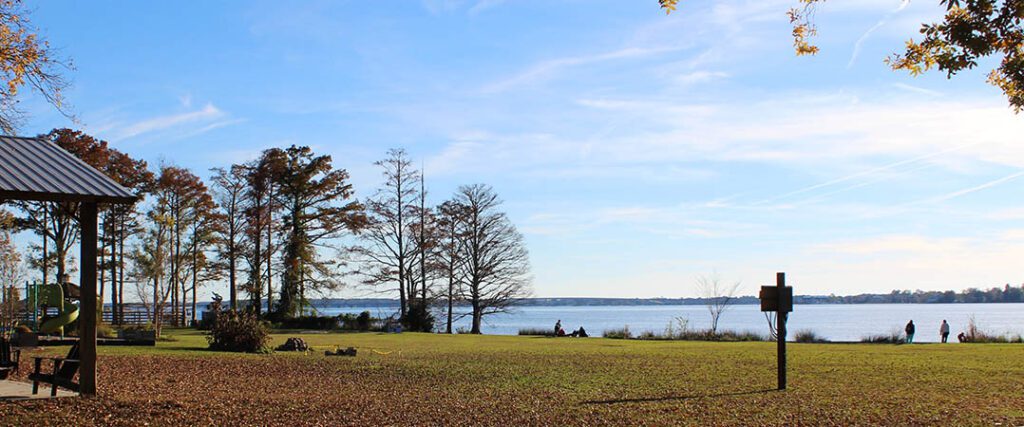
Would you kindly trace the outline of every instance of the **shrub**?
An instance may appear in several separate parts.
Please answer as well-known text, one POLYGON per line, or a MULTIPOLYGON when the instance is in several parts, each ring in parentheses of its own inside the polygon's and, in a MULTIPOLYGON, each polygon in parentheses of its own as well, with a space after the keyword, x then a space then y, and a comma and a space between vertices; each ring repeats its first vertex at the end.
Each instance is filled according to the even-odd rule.
POLYGON ((803 329, 796 332, 794 338, 795 342, 800 343, 824 343, 830 341, 822 337, 818 336, 816 333, 811 330, 807 329, 803 329))
MULTIPOLYGON (((713 333, 711 329, 697 330, 693 330, 686 328, 675 329, 669 326, 663 334, 647 331, 641 333, 632 338, 630 335, 624 335, 622 330, 615 330, 605 331, 605 337, 609 338, 626 339, 633 338, 641 340, 665 340, 698 341, 738 342, 755 341, 765 341, 766 337, 755 332, 747 331, 720 330, 713 333)), ((624 331, 628 334, 628 326, 624 331)))
POLYGON ((620 329, 605 330, 602 335, 602 336, 606 338, 617 339, 629 339, 633 337, 629 329, 628 325, 627 325, 620 329))
POLYGON ((219 314, 207 337, 210 350, 257 353, 258 352, 269 352, 269 331, 267 325, 251 312, 244 312, 226 311, 219 314))
POLYGON ((982 330, 978 325, 973 315, 969 317, 967 329, 965 332, 967 343, 1020 343, 1024 342, 1024 338, 1020 335, 1015 336, 1005 335, 996 335, 982 330))
POLYGON ((112 326, 106 323, 98 323, 96 329, 97 337, 102 338, 113 338, 116 334, 112 326))
POLYGON ((525 336, 555 336, 553 329, 545 328, 522 328, 518 330, 518 335, 525 336))
POLYGON ((329 316, 300 316, 300 317, 276 319, 275 326, 281 329, 295 329, 318 330, 330 330, 338 327, 339 321, 339 317, 329 316))
POLYGON ((341 329, 351 331, 360 331, 364 332, 372 330, 383 330, 383 322, 379 319, 373 318, 369 311, 363 311, 357 315, 350 313, 344 313, 337 316, 341 329))
POLYGON ((372 322, 372 318, 369 311, 362 311, 356 319, 356 328, 361 331, 369 331, 371 327, 372 322))
POLYGON ((888 344, 900 344, 904 342, 904 338, 902 333, 899 328, 895 328, 888 334, 875 334, 862 337, 860 341, 863 343, 888 344))
POLYGON ((405 315, 401 320, 403 328, 411 332, 433 332, 435 321, 434 315, 430 312, 428 305, 421 302, 410 303, 408 310, 405 315))

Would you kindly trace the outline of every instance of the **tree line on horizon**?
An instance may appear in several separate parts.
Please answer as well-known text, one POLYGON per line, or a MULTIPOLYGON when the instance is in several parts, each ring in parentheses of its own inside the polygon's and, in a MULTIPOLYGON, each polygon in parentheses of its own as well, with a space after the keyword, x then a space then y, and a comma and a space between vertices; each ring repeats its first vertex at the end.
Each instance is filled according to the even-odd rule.
MULTIPOLYGON (((39 137, 60 146, 140 197, 133 205, 100 205, 98 284, 101 310, 107 302, 115 325, 124 320, 126 288, 143 306, 158 330, 166 313, 173 313, 166 322, 178 327, 197 322, 198 290, 220 283, 226 285, 228 307, 272 320, 291 319, 310 313, 310 299, 353 284, 400 297, 398 320, 414 330, 433 330, 439 306, 446 317, 445 332, 451 333, 454 318, 471 316, 473 333, 479 333, 483 316, 503 312, 530 293, 529 257, 521 235, 501 208, 501 200, 490 186, 484 184, 462 185, 450 198, 437 205, 428 204, 425 178, 402 149, 389 150, 385 159, 375 163, 382 171, 384 182, 371 196, 357 201, 346 170, 334 167, 332 158, 301 146, 267 149, 251 161, 213 169, 208 183, 187 168, 164 163, 152 171, 147 163, 110 147, 106 142, 77 130, 57 129, 39 137), (469 313, 454 313, 454 305, 465 304, 472 308, 469 313)), ((40 238, 30 244, 24 267, 39 271, 44 283, 67 281, 76 270, 71 249, 78 243, 77 203, 10 201, 15 213, 5 224, 6 230, 30 232, 40 238)))
POLYGON ((1024 303, 1024 284, 1017 286, 1006 284, 1002 287, 993 287, 986 290, 974 287, 968 288, 959 292, 951 290, 944 291, 902 290, 894 290, 887 294, 863 294, 844 296, 829 295, 827 298, 830 302, 850 304, 871 303, 919 303, 923 304, 930 303, 1024 303))

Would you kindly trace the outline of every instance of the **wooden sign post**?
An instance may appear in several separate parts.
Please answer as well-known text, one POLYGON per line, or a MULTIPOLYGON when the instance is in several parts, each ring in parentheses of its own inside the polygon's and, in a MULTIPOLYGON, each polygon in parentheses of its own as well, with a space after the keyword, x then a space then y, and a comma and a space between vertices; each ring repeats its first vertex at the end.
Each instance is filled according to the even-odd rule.
POLYGON ((768 312, 776 312, 777 357, 778 381, 778 390, 785 390, 787 385, 786 372, 786 323, 788 315, 793 309, 793 288, 785 285, 785 272, 778 272, 776 286, 762 286, 759 298, 761 302, 761 311, 768 312))

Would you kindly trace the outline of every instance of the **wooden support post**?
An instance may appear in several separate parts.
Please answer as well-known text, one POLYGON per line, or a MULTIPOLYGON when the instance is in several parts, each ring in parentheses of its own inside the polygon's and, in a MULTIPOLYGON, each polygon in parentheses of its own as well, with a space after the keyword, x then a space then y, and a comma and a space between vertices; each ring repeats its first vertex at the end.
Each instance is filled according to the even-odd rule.
POLYGON ((97 297, 97 202, 83 202, 80 207, 79 221, 81 235, 80 248, 80 305, 79 326, 80 348, 80 393, 84 395, 96 395, 96 365, 97 353, 96 349, 97 297))
MULTIPOLYGON (((787 381, 786 376, 786 321, 788 316, 788 312, 780 309, 776 314, 777 348, 778 384, 778 390, 785 390, 787 381)), ((785 272, 777 272, 777 287, 780 298, 784 294, 785 282, 785 272)))

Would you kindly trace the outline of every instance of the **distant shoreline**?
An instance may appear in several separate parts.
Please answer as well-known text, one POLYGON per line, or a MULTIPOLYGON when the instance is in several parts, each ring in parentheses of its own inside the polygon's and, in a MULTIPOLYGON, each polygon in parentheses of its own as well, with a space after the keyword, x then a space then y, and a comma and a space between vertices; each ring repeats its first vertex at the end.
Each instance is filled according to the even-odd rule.
MULTIPOLYGON (((708 300, 701 298, 607 298, 568 297, 564 298, 532 298, 521 300, 518 306, 522 307, 571 306, 669 306, 692 305, 705 305, 708 300)), ((850 305, 869 304, 960 304, 986 303, 990 304, 1019 303, 1022 301, 977 302, 921 301, 890 301, 867 299, 855 301, 843 301, 842 299, 851 297, 811 296, 795 296, 794 304, 803 305, 836 304, 850 305)), ((311 300, 312 306, 357 307, 399 307, 399 300, 382 298, 335 298, 311 300)), ((756 297, 750 296, 736 297, 731 304, 740 305, 756 305, 760 303, 756 297)))

